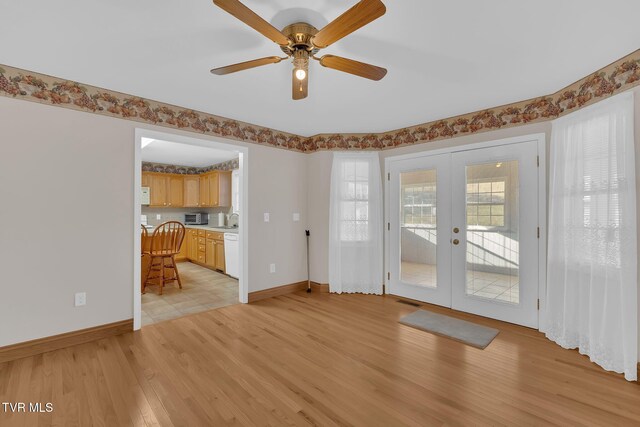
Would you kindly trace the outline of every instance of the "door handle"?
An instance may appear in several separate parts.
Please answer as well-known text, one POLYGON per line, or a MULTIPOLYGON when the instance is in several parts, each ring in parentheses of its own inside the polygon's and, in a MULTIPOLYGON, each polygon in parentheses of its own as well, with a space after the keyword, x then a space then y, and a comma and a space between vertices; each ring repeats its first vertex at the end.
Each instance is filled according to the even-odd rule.
POLYGON ((459 240, 457 239, 453 239, 452 243, 455 245, 458 245, 459 244, 459 240))

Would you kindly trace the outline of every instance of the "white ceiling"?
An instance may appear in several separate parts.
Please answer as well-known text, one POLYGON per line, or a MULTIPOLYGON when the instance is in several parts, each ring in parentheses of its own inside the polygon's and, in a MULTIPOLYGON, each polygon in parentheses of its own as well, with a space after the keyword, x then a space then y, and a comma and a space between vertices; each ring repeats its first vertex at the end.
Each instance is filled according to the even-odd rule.
POLYGON ((238 152, 184 144, 154 139, 143 138, 142 161, 147 162, 158 163, 181 166, 198 167, 204 167, 213 165, 233 159, 238 158, 238 152))
MULTIPOLYGON (((374 132, 385 131, 552 93, 640 47, 640 2, 636 0, 446 0, 386 0, 387 14, 321 52, 344 56, 388 68, 388 75, 378 83, 311 64, 308 99, 291 101, 291 64, 284 62, 226 76, 210 75, 211 68, 281 53, 278 46, 212 4, 211 0, 58 0, 54 2, 23 0, 2 2, 0 63, 18 67, 299 134, 306 135, 329 132, 374 132)), ((245 4, 279 28, 304 19, 319 28, 354 4, 355 0, 244 0, 245 4)))

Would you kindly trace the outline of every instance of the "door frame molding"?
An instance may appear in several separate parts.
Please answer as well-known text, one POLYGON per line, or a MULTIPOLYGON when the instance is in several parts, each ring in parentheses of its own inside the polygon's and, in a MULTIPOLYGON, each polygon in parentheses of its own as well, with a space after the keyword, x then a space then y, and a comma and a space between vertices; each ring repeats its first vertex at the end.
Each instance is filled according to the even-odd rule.
POLYGON ((239 216, 239 237, 240 245, 239 264, 240 268, 238 281, 239 285, 239 303, 249 303, 248 285, 249 277, 249 235, 248 216, 246 212, 249 212, 249 183, 248 158, 250 149, 246 146, 238 145, 232 141, 226 142, 221 138, 196 138, 166 130, 160 131, 142 128, 136 128, 134 138, 134 170, 133 191, 134 202, 133 219, 134 251, 133 276, 133 330, 141 329, 141 258, 138 252, 141 244, 141 216, 140 193, 142 169, 142 154, 141 141, 142 137, 169 141, 182 144, 235 151, 239 153, 239 161, 240 211, 245 213, 239 216))
MULTIPOLYGON (((539 164, 538 173, 538 222, 540 230, 540 235, 538 243, 538 297, 539 301, 538 320, 538 330, 543 323, 544 309, 546 305, 547 235, 547 196, 546 139, 546 133, 531 134, 501 139, 480 142, 452 147, 436 149, 428 149, 418 152, 384 158, 384 222, 390 224, 390 183, 389 179, 390 167, 392 162, 444 154, 449 154, 472 150, 534 141, 537 143, 539 164)), ((384 277, 385 291, 389 289, 390 249, 389 227, 385 227, 384 234, 384 264, 385 272, 384 277)))

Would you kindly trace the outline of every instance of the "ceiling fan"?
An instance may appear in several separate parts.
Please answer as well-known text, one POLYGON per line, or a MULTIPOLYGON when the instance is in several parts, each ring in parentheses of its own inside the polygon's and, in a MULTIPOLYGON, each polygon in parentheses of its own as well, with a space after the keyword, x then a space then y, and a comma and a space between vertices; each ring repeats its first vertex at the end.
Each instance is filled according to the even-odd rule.
POLYGON ((317 60, 322 66, 377 81, 383 78, 387 74, 387 69, 334 55, 325 55, 319 58, 315 56, 319 50, 325 48, 385 14, 386 8, 380 0, 362 0, 320 30, 307 23, 301 22, 288 25, 281 32, 238 0, 213 0, 214 4, 237 18, 277 44, 287 56, 283 57, 272 56, 212 69, 211 73, 218 75, 224 75, 269 64, 273 64, 291 58, 293 63, 292 82, 292 99, 297 100, 306 98, 308 94, 308 73, 309 59, 317 60))

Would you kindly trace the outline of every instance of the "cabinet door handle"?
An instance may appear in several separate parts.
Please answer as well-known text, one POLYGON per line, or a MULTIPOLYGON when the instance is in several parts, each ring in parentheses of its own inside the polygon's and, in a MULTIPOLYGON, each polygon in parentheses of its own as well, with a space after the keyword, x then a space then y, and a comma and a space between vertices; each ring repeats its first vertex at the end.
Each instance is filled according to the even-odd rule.
POLYGON ((455 245, 458 245, 459 244, 459 240, 458 239, 454 239, 452 243, 455 245))

